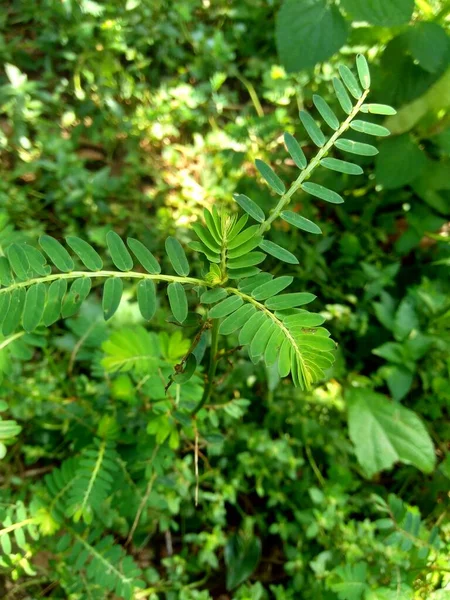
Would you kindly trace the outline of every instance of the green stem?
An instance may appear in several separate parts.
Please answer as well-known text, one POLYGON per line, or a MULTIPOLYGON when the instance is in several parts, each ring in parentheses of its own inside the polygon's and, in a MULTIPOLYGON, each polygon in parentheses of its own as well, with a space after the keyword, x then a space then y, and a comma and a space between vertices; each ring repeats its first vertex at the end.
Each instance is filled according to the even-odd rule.
POLYGON ((303 182, 309 178, 314 170, 320 163, 321 159, 325 157, 332 147, 337 139, 349 128, 351 122, 358 113, 370 90, 365 90, 360 98, 355 105, 345 121, 341 125, 312 159, 306 168, 302 170, 298 178, 293 182, 288 190, 281 197, 278 203, 271 213, 268 219, 263 222, 260 227, 259 233, 262 234, 270 228, 273 221, 277 219, 282 211, 289 202, 294 193, 300 188, 303 182))
POLYGON ((213 322, 211 332, 211 341, 209 365, 207 379, 202 398, 192 412, 191 415, 195 416, 209 399, 211 395, 218 362, 217 358, 218 350, 219 324, 220 323, 219 319, 214 319, 213 322))

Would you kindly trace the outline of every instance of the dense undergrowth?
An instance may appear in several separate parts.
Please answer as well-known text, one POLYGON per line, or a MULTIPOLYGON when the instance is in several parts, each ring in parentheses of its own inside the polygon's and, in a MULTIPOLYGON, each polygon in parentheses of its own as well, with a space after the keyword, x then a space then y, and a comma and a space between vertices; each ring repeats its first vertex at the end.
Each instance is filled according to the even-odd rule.
MULTIPOLYGON (((170 273, 168 282, 191 277, 207 286, 189 294, 189 316, 179 287, 154 299, 151 291, 132 284, 103 304, 99 285, 75 290, 56 311, 41 314, 47 328, 20 320, 2 305, 0 351, 0 478, 0 597, 5 599, 66 598, 73 600, 110 598, 280 600, 442 600, 450 596, 449 459, 450 354, 449 245, 450 184, 449 69, 448 9, 439 1, 288 0, 283 3, 262 1, 132 0, 123 3, 10 1, 1 15, 0 53, 4 67, 0 75, 0 282, 8 289, 6 256, 18 281, 28 279, 20 248, 27 248, 26 266, 44 278, 49 268, 39 261, 37 240, 81 237, 97 249, 103 265, 92 269, 128 272, 127 253, 110 231, 141 241, 159 262, 141 263, 148 273, 170 273), (246 346, 227 321, 216 352, 210 317, 227 315, 201 299, 208 286, 228 285, 230 297, 251 299, 255 284, 222 282, 223 271, 207 273, 198 225, 208 210, 243 215, 232 194, 250 214, 249 226, 269 217, 278 200, 272 189, 294 181, 303 159, 288 135, 296 136, 310 165, 317 152, 314 127, 298 115, 301 110, 320 118, 327 138, 333 133, 333 119, 316 98, 320 94, 343 123, 347 115, 332 86, 340 63, 353 69, 358 52, 368 57, 372 74, 370 102, 394 105, 396 115, 368 115, 393 134, 372 141, 377 150, 344 156, 363 168, 356 175, 318 168, 314 181, 344 198, 344 204, 322 202, 301 189, 290 199, 291 217, 274 220, 266 234, 264 270, 291 285, 288 292, 305 293, 337 344, 333 366, 325 362, 311 390, 295 366, 288 378, 275 359, 262 361, 251 342, 246 346), (275 243, 299 261, 282 262, 275 243), (265 171, 258 159, 271 164, 281 182, 265 171), (220 360, 207 373, 210 353, 220 360), (298 230, 296 214, 308 219, 298 230)), ((361 144, 371 140, 351 129, 346 137, 361 144)), ((214 264, 216 240, 208 240, 206 257, 214 264)), ((330 155, 344 158, 338 145, 330 155)), ((43 290, 35 288, 34 307, 43 290)))

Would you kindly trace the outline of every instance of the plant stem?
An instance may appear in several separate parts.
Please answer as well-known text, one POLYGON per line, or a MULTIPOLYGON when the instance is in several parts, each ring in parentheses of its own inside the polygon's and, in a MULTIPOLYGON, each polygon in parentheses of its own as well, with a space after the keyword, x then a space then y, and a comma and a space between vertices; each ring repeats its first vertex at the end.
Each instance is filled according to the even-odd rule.
POLYGON ((217 367, 217 363, 219 328, 220 319, 214 319, 213 322, 211 332, 211 341, 209 365, 206 384, 204 390, 201 400, 199 402, 190 415, 195 416, 209 399, 211 395, 213 386, 214 379, 217 367))

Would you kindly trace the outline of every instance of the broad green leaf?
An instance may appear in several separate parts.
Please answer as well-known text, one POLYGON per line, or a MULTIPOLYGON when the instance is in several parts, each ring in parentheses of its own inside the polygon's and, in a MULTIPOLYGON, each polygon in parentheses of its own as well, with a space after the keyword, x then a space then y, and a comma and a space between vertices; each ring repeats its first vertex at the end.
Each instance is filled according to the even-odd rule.
POLYGON ((241 246, 256 236, 258 236, 259 229, 259 225, 254 225, 247 228, 242 231, 228 243, 228 250, 232 250, 241 246))
POLYGON ((20 245, 24 251, 28 259, 30 266, 32 270, 39 275, 44 276, 51 274, 51 267, 47 263, 45 256, 36 248, 25 243, 20 245))
POLYGON ((371 79, 369 67, 366 59, 364 55, 358 54, 356 58, 356 62, 359 80, 363 89, 366 90, 370 88, 371 83, 371 79))
POLYGON ((106 236, 106 240, 111 258, 115 266, 121 271, 130 271, 133 267, 133 260, 124 243, 120 236, 115 231, 109 231, 106 236))
POLYGON ((251 295, 258 301, 266 300, 268 298, 274 296, 278 294, 292 283, 294 277, 290 276, 282 276, 265 283, 264 283, 253 290, 251 295))
POLYGON ((318 184, 308 182, 301 184, 301 188, 306 192, 325 201, 335 204, 340 204, 344 202, 343 198, 335 192, 318 184))
POLYGON ((224 317, 236 311, 239 307, 243 305, 244 301, 241 297, 236 295, 232 295, 215 305, 209 312, 209 317, 214 319, 224 317))
POLYGON ((123 291, 123 281, 118 277, 111 277, 106 280, 104 286, 102 304, 104 316, 105 320, 109 320, 116 312, 120 304, 123 291))
POLYGON ((362 92, 359 86, 358 82, 356 78, 348 67, 344 65, 339 65, 339 72, 342 79, 345 85, 352 96, 357 100, 362 96, 362 92))
POLYGON ((244 304, 233 313, 226 317, 221 323, 219 329, 219 333, 224 335, 228 335, 241 328, 249 319, 252 314, 255 313, 256 309, 252 304, 244 304))
POLYGON ((8 259, 4 256, 0 256, 0 282, 3 286, 7 287, 13 284, 14 280, 11 269, 8 259))
POLYGON ((151 320, 155 313, 156 309, 156 294, 155 285, 153 281, 148 279, 144 279, 138 284, 137 291, 137 295, 138 305, 143 318, 147 320, 151 320))
POLYGON ((63 302, 61 312, 63 319, 74 315, 78 310, 90 292, 92 282, 90 278, 86 277, 81 277, 74 280, 63 302))
POLYGON ((307 161, 302 149, 295 138, 290 134, 286 132, 284 135, 284 139, 286 147, 290 155, 297 167, 301 169, 305 169, 307 165, 307 161))
POLYGON ((234 194, 233 197, 237 204, 256 221, 262 223, 265 219, 265 215, 262 209, 252 200, 246 196, 242 194, 234 194))
POLYGON ((28 274, 30 267, 28 259, 26 254, 21 245, 14 243, 8 247, 6 252, 12 269, 20 281, 26 280, 28 278, 28 274))
POLYGON ((328 104, 320 95, 314 94, 313 97, 313 101, 318 111, 324 120, 330 128, 336 131, 339 127, 339 121, 338 119, 328 104))
POLYGON ((358 165, 349 162, 334 158, 327 158, 321 159, 320 164, 328 169, 347 174, 354 175, 359 175, 363 173, 363 169, 358 165))
POLYGON ((202 294, 200 299, 201 303, 208 304, 214 303, 227 297, 227 293, 225 289, 221 288, 213 288, 215 289, 208 290, 202 294))
POLYGON ((324 0, 285 0, 277 14, 276 25, 276 41, 278 52, 281 62, 288 72, 293 72, 312 67, 318 63, 327 60, 344 45, 348 32, 348 25, 336 6, 328 3, 324 0))
POLYGON ((240 345, 245 345, 250 343, 259 328, 266 319, 266 317, 263 312, 258 311, 252 315, 243 326, 239 334, 239 341, 240 345))
POLYGON ((25 301, 26 293, 24 288, 16 288, 11 293, 9 307, 3 321, 2 328, 3 335, 6 337, 13 333, 21 321, 25 301))
POLYGON ((405 24, 411 19, 414 7, 414 0, 342 0, 342 6, 356 21, 365 21, 373 25, 385 27, 392 27, 405 24))
POLYGON ((195 355, 191 353, 188 357, 185 363, 183 372, 179 372, 172 376, 173 381, 178 384, 182 384, 186 383, 191 379, 194 374, 197 367, 197 361, 195 355))
POLYGON ((320 228, 315 223, 296 213, 291 211, 282 211, 280 215, 283 220, 296 227, 307 232, 315 234, 321 234, 322 232, 320 228))
POLYGON ((74 268, 74 263, 70 255, 67 251, 61 244, 61 243, 51 236, 43 235, 39 239, 39 243, 41 247, 56 267, 63 272, 71 272, 74 268))
POLYGON ((375 168, 376 181, 387 189, 398 189, 412 182, 421 175, 427 164, 427 159, 423 152, 408 134, 405 134, 383 141, 379 148, 379 154, 376 159, 375 168))
POLYGON ((320 128, 315 121, 311 115, 305 111, 300 111, 299 115, 301 121, 313 143, 319 147, 321 147, 326 143, 326 139, 320 128))
POLYGON ((264 253, 255 251, 257 252, 250 252, 241 256, 228 260, 227 265, 229 269, 234 269, 247 267, 254 266, 260 264, 264 260, 266 256, 264 253))
POLYGON ((335 147, 342 151, 343 151, 363 156, 373 156, 378 154, 378 149, 370 144, 363 143, 344 138, 340 138, 334 143, 335 147))
POLYGON ((169 236, 166 240, 165 245, 166 251, 168 255, 170 261, 176 273, 181 276, 188 276, 190 271, 189 263, 188 262, 183 248, 180 243, 175 237, 169 236))
POLYGON ((391 468, 398 461, 413 465, 424 472, 429 473, 433 470, 436 460, 433 443, 423 423, 415 413, 397 403, 392 402, 382 395, 363 388, 353 388, 347 394, 349 431, 350 437, 355 446, 356 454, 358 461, 370 477, 382 470, 391 468))
POLYGON ((66 239, 68 246, 74 251, 86 268, 92 271, 100 271, 103 267, 103 262, 100 256, 92 246, 84 240, 75 236, 68 236, 66 239))
POLYGON ((268 184, 277 194, 282 195, 284 194, 286 190, 283 182, 268 164, 259 159, 255 159, 255 164, 262 177, 263 177, 268 184))
POLYGON ((60 318, 62 302, 67 290, 67 280, 63 279, 59 279, 54 281, 53 281, 49 287, 47 297, 47 302, 44 311, 43 319, 44 323, 47 327, 53 324, 60 318))
POLYGON ((368 122, 360 120, 355 120, 351 122, 350 126, 353 130, 375 136, 381 137, 390 136, 390 131, 386 128, 382 126, 368 122))
POLYGON ((397 114, 397 111, 393 107, 383 104, 370 103, 372 104, 363 104, 359 110, 364 113, 383 115, 391 116, 397 114))
POLYGON ((448 64, 450 59, 450 38, 444 28, 437 23, 429 22, 417 22, 414 26, 409 28, 407 32, 408 47, 411 54, 421 67, 427 71, 433 73, 438 72, 448 64))
POLYGON ((170 306, 174 317, 179 323, 183 323, 187 317, 188 311, 188 304, 186 294, 184 288, 182 284, 178 282, 174 282, 169 284, 167 289, 169 301, 170 306))
POLYGON ((161 272, 161 268, 158 262, 154 256, 146 247, 146 246, 139 241, 133 238, 127 238, 127 244, 128 246, 144 269, 150 274, 158 274, 161 272))
POLYGON ((310 293, 304 292, 299 292, 295 293, 284 294, 268 299, 265 303, 266 307, 272 310, 284 310, 304 305, 309 303, 313 301, 316 297, 315 295, 310 293))
POLYGON ((298 260, 292 253, 275 243, 268 240, 263 240, 259 246, 263 251, 271 255, 280 260, 289 264, 299 264, 298 260))
POLYGON ((34 330, 39 324, 42 318, 44 311, 46 296, 46 287, 44 283, 40 282, 31 286, 30 286, 26 293, 23 315, 23 328, 28 333, 34 330))
POLYGON ((353 108, 352 102, 342 82, 335 76, 332 81, 333 85, 338 101, 345 113, 350 114, 353 108))

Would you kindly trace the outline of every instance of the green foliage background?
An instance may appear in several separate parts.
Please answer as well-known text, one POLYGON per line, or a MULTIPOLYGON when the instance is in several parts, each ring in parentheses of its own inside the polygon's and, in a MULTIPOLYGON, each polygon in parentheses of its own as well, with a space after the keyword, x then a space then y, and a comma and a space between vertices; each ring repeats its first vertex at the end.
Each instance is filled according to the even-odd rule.
POLYGON ((108 230, 139 238, 167 266, 163 241, 170 233, 185 245, 194 239, 192 225, 212 204, 236 211, 233 192, 248 194, 268 213, 276 200, 253 166, 258 157, 270 162, 282 179, 289 180, 292 164, 283 146, 282 132, 294 133, 310 157, 314 152, 299 121, 298 110, 313 108, 312 94, 320 93, 336 109, 331 83, 339 61, 353 68, 355 53, 362 52, 370 60, 374 101, 393 105, 398 114, 382 120, 394 135, 377 143, 379 155, 358 159, 367 175, 355 177, 324 171, 321 182, 343 195, 346 204, 324 206, 299 192, 291 209, 319 223, 324 236, 310 235, 277 221, 270 237, 298 256, 298 266, 272 262, 274 275, 295 275, 297 290, 316 294, 315 306, 338 343, 337 360, 323 384, 306 394, 238 349, 234 337, 226 338, 212 402, 191 421, 177 408, 199 400, 202 392, 201 372, 186 383, 174 383, 165 395, 164 384, 192 343, 193 329, 167 322, 167 301, 161 301, 151 326, 142 322, 133 293, 126 297, 114 318, 105 324, 95 290, 78 315, 39 333, 0 340, 1 401, 0 590, 1 598, 99 598, 304 600, 442 600, 450 597, 449 452, 450 301, 449 296, 450 133, 449 6, 437 0, 286 0, 282 2, 255 0, 128 0, 124 2, 82 0, 8 1, 0 15, 0 243, 2 255, 13 241, 34 241, 44 232, 58 238, 77 234, 103 250, 108 230))

